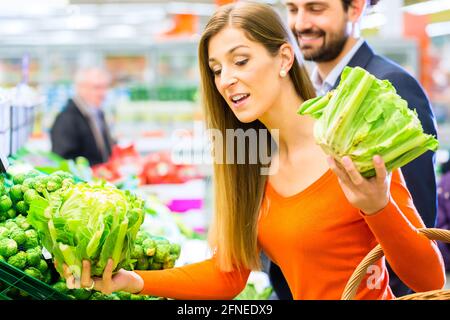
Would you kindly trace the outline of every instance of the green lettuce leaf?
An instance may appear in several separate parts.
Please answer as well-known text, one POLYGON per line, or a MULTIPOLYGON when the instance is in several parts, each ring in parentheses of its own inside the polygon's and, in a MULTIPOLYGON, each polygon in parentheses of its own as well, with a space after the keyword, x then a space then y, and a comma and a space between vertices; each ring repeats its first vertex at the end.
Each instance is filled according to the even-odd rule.
POLYGON ((359 67, 345 67, 338 87, 323 97, 318 97, 305 101, 298 110, 298 114, 312 116, 317 120, 314 126, 314 137, 325 153, 334 157, 338 162, 342 163, 342 157, 349 156, 355 164, 359 172, 366 178, 376 176, 372 160, 374 155, 380 155, 384 160, 387 170, 391 171, 407 164, 429 150, 436 151, 439 145, 438 140, 433 136, 424 133, 416 111, 409 108, 407 102, 398 95, 395 89, 388 80, 380 80, 365 70, 359 67))

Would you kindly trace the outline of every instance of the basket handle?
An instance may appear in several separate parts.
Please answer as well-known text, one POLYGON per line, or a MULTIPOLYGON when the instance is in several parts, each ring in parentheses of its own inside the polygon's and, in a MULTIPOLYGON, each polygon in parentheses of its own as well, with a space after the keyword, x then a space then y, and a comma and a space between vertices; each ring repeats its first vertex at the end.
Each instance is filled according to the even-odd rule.
MULTIPOLYGON (((384 254, 380 245, 375 246, 360 263, 355 270, 347 283, 347 284, 341 297, 341 300, 352 300, 355 296, 360 285, 364 277, 367 273, 368 267, 381 258, 384 254)), ((417 230, 424 235, 431 240, 436 240, 445 242, 450 243, 450 230, 441 229, 435 228, 423 228, 417 230)))

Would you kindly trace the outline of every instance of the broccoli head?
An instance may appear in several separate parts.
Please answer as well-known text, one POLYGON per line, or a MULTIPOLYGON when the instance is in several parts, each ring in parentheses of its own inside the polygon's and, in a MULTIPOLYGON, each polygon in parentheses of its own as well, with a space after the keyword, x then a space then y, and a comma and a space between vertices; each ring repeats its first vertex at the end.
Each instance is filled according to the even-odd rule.
POLYGON ((26 217, 22 215, 18 215, 13 221, 18 225, 23 222, 27 220, 27 218, 26 217))
POLYGON ((29 208, 28 204, 24 201, 23 200, 16 203, 16 209, 20 214, 27 215, 28 210, 29 208))
POLYGON ((13 203, 11 199, 8 195, 3 195, 1 196, 0 197, 0 211, 6 212, 7 211, 12 207, 13 203))
POLYGON ((175 255, 177 259, 180 255, 181 249, 181 247, 179 244, 173 243, 172 243, 170 247, 170 253, 171 255, 175 255))
POLYGON ((23 245, 26 250, 34 248, 39 246, 39 241, 37 232, 33 229, 30 229, 25 231, 26 239, 24 244, 23 245))
MULTIPOLYGON (((47 177, 45 176, 39 176, 41 177, 36 177, 33 184, 33 189, 28 189, 31 190, 35 189, 36 194, 36 196, 38 192, 43 194, 46 189, 47 177)), ((28 201, 27 203, 29 203, 28 201)), ((24 197, 25 199, 25 196, 24 197)))
POLYGON ((163 263, 166 259, 170 252, 170 244, 157 244, 156 252, 155 253, 154 257, 154 261, 159 263, 163 263))
POLYGON ((10 208, 6 213, 6 217, 7 219, 11 219, 15 218, 17 214, 15 209, 14 208, 10 208))
POLYGON ((10 230, 3 226, 1 227, 0 228, 0 239, 3 238, 8 238, 9 236, 10 230))
MULTIPOLYGON (((0 180, 0 196, 6 194, 8 192, 7 188, 4 184, 4 181, 0 180)), ((3 177, 0 176, 2 179, 3 177)))
POLYGON ((163 269, 163 264, 161 263, 156 262, 152 262, 150 265, 149 270, 159 270, 163 269))
POLYGON ((0 255, 7 259, 8 258, 15 255, 16 254, 18 250, 18 246, 16 242, 14 240, 4 238, 6 239, 0 239, 0 255))
POLYGON ((138 259, 144 257, 144 251, 141 245, 137 245, 135 244, 131 252, 131 258, 134 259, 138 259))
POLYGON ((62 187, 62 179, 61 179, 57 177, 54 177, 50 178, 46 185, 46 189, 50 192, 56 191, 62 187))
POLYGON ((55 283, 52 286, 55 290, 61 293, 66 294, 68 293, 69 289, 68 289, 65 281, 59 281, 55 283))
POLYGON ((169 254, 165 261, 164 261, 163 265, 163 269, 167 269, 172 268, 175 266, 175 262, 177 258, 177 256, 172 254, 169 254))
POLYGON ((149 238, 143 241, 142 245, 144 252, 147 256, 152 256, 155 254, 156 250, 156 244, 154 240, 149 238))
POLYGON ((33 201, 39 197, 40 197, 37 191, 33 189, 29 189, 24 193, 23 198, 26 204, 30 205, 33 201))
POLYGON ((19 173, 15 175, 14 175, 12 179, 14 184, 17 185, 21 185, 24 181, 26 177, 26 174, 24 173, 19 173))
POLYGON ((142 245, 143 241, 148 238, 149 238, 149 234, 148 236, 147 232, 141 230, 139 231, 138 231, 136 236, 135 243, 135 244, 142 245))
POLYGON ((23 181, 22 186, 27 190, 23 190, 23 192, 24 192, 29 189, 33 189, 34 187, 34 183, 35 179, 30 177, 31 178, 27 178, 23 181))
POLYGON ((149 261, 147 257, 143 257, 138 259, 137 260, 135 268, 138 270, 148 270, 149 266, 149 261))
POLYGON ((5 223, 4 227, 5 227, 10 230, 15 228, 19 228, 17 224, 11 219, 8 219, 5 223))
POLYGON ((31 227, 31 225, 27 222, 29 221, 24 220, 26 221, 23 221, 19 223, 18 224, 18 225, 21 229, 25 231, 26 230, 30 229, 31 227))
POLYGON ((30 268, 26 268, 24 271, 26 274, 39 280, 42 281, 44 278, 41 272, 37 269, 33 267, 28 267, 30 268))
POLYGON ((13 201, 17 202, 23 199, 23 195, 22 186, 20 185, 15 185, 11 187, 10 191, 10 195, 13 201))
POLYGON ((92 292, 86 289, 80 288, 76 289, 71 289, 68 293, 74 296, 76 300, 88 300, 90 297, 92 293, 92 292))
POLYGON ((74 184, 74 181, 71 179, 64 179, 62 182, 62 188, 65 189, 69 188, 70 187, 74 184))
POLYGON ((27 257, 27 263, 29 266, 38 267, 40 263, 41 257, 41 251, 38 249, 40 248, 31 248, 33 249, 29 249, 26 251, 27 257))
POLYGON ((9 237, 14 240, 15 240, 18 245, 21 245, 25 243, 27 238, 25 232, 25 231, 18 227, 17 227, 10 230, 10 234, 9 237))
POLYGON ((37 265, 38 270, 39 270, 43 273, 47 271, 48 269, 49 271, 47 261, 43 260, 45 259, 40 259, 38 266, 37 265))
POLYGON ((9 264, 19 269, 24 269, 27 263, 27 255, 25 252, 21 251, 14 255, 9 257, 7 261, 9 264))

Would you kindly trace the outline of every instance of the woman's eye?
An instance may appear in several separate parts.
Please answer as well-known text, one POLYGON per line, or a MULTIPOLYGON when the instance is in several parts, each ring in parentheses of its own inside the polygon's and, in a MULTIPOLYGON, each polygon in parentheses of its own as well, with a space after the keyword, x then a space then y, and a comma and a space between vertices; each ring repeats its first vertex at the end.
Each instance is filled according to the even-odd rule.
POLYGON ((240 66, 245 65, 248 61, 248 59, 242 59, 244 60, 240 60, 236 62, 236 65, 240 66))
POLYGON ((221 71, 221 69, 216 69, 218 70, 213 70, 213 74, 216 76, 220 75, 221 71))

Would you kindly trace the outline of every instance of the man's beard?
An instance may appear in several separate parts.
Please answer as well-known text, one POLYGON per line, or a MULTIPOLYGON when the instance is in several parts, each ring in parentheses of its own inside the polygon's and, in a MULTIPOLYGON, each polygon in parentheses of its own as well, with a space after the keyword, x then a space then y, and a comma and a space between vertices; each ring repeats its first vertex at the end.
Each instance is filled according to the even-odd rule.
POLYGON ((331 61, 337 58, 342 51, 348 38, 348 36, 345 31, 338 33, 334 33, 330 34, 326 37, 325 32, 319 29, 313 30, 314 29, 309 29, 299 32, 293 31, 296 36, 296 38, 302 52, 304 59, 308 61, 319 62, 326 62, 331 61), (298 37, 302 35, 312 35, 321 36, 323 39, 323 44, 318 48, 312 51, 304 50, 312 48, 308 45, 302 47, 301 42, 298 37))

